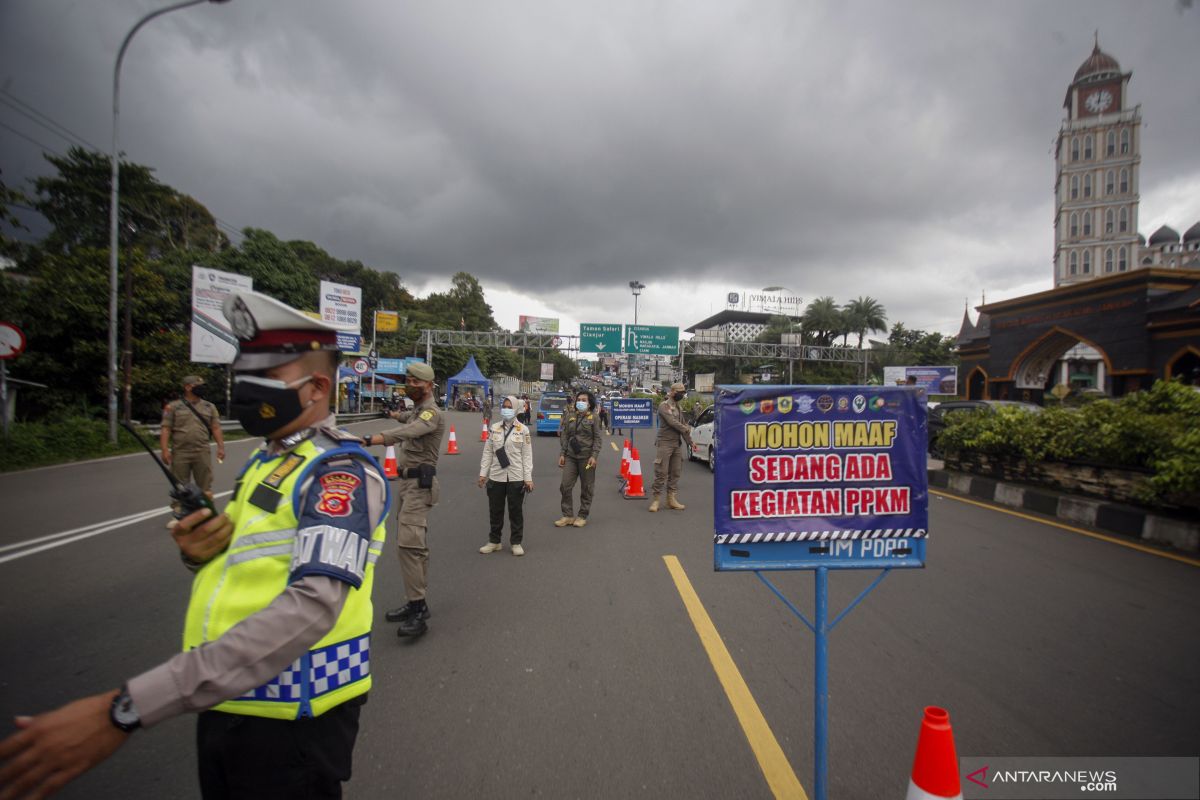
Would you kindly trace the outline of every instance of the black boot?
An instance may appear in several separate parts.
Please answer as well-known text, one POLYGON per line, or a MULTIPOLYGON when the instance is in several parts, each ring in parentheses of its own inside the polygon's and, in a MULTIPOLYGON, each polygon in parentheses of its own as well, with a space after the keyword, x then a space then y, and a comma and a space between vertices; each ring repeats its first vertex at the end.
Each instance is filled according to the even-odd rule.
POLYGON ((418 637, 424 634, 427 630, 427 625, 421 614, 416 614, 404 620, 399 623, 397 631, 398 637, 418 637))
POLYGON ((429 619, 430 613, 429 608, 424 600, 419 601, 410 601, 403 606, 387 611, 385 615, 386 622, 402 622, 412 618, 415 612, 421 620, 429 619))

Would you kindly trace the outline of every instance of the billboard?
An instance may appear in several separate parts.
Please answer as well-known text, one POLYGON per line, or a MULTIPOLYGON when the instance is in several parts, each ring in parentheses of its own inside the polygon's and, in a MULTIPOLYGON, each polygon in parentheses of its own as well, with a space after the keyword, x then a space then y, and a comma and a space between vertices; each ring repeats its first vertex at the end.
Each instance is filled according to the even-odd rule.
POLYGON ((893 367, 884 367, 884 384, 889 386, 902 385, 909 385, 909 378, 913 378, 915 384, 928 394, 953 395, 957 394, 957 366, 895 366, 893 367))
POLYGON ((192 298, 192 314, 190 344, 190 360, 196 362, 226 364, 232 363, 237 353, 237 341, 222 311, 222 307, 225 297, 234 292, 249 291, 253 290, 253 280, 249 277, 193 265, 192 298))
POLYGON ((553 318, 521 315, 519 318, 519 331, 530 333, 552 333, 557 334, 559 331, 559 318, 553 318))
POLYGON ((715 382, 715 373, 705 373, 694 375, 695 386, 694 384, 695 391, 702 393, 713 393, 715 382))
POLYGON ((540 379, 548 381, 554 378, 554 362, 542 362, 540 366, 540 379))
POLYGON ((322 321, 360 334, 362 319, 361 315, 362 297, 361 288, 321 280, 320 285, 319 314, 322 321))
POLYGON ((714 500, 714 562, 716 570, 923 567, 928 521, 926 406, 913 387, 833 386, 773 386, 719 386, 715 399, 716 466, 714 500))
POLYGON ((375 330, 379 332, 394 332, 398 330, 399 326, 399 316, 398 312, 392 311, 380 310, 375 312, 374 318, 375 322, 375 330))

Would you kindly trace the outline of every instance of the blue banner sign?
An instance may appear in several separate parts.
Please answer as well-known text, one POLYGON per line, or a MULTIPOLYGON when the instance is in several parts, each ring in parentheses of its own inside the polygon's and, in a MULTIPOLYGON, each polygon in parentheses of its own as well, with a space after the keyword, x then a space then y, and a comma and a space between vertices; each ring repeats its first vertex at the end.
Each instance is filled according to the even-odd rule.
POLYGON ((844 386, 718 386, 715 401, 716 468, 714 501, 715 569, 722 570, 924 567, 928 514, 926 405, 914 387, 844 386))
POLYGON ((616 428, 654 428, 654 410, 653 401, 648 398, 614 398, 612 403, 611 418, 611 427, 616 428))
POLYGON ((362 337, 359 335, 340 331, 336 333, 336 341, 339 350, 346 354, 360 354, 362 346, 362 337))
POLYGON ((407 368, 410 363, 424 362, 424 358, 412 357, 406 358, 382 358, 378 359, 378 365, 376 372, 387 375, 407 375, 407 368))

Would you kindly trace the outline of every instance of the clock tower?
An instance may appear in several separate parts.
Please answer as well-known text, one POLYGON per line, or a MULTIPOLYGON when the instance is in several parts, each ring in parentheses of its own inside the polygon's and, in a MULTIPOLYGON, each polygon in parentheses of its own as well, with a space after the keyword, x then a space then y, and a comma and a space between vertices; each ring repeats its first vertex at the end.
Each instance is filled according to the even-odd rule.
POLYGON ((1138 268, 1138 173, 1140 162, 1140 106, 1129 106, 1127 91, 1132 72, 1122 73, 1117 60, 1099 49, 1098 36, 1092 53, 1078 69, 1064 100, 1065 116, 1058 136, 1056 153, 1054 285, 1058 287, 1138 268))

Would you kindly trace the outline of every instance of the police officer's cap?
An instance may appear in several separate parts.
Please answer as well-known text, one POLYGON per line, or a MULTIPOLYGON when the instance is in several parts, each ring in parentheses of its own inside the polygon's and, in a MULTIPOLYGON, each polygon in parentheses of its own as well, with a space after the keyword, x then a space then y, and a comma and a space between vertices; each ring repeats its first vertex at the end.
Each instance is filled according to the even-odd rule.
POLYGON ((435 377, 433 369, 428 364, 421 362, 412 362, 407 365, 407 375, 422 381, 433 381, 435 377))
POLYGON ((337 332, 343 329, 310 316, 271 297, 257 292, 240 292, 231 294, 224 300, 223 311, 239 344, 239 352, 232 369, 239 371, 256 371, 272 368, 295 360, 306 352, 321 351, 338 351, 337 332))
POLYGON ((193 385, 197 386, 202 385, 205 383, 204 379, 200 376, 192 374, 194 375, 190 375, 184 376, 181 381, 181 385, 185 386, 189 385, 193 385))
POLYGON ((672 392, 686 392, 686 386, 682 383, 675 383, 670 386, 672 392))

